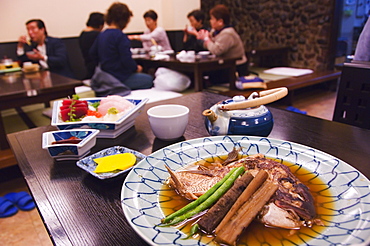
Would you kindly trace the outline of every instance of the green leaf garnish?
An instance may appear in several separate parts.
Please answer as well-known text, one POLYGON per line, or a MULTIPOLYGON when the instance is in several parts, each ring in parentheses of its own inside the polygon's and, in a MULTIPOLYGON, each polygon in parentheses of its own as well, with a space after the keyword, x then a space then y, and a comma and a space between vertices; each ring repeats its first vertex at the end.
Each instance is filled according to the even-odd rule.
POLYGON ((96 109, 99 107, 100 103, 100 101, 99 101, 89 104, 96 109))
POLYGON ((81 98, 76 94, 73 94, 75 95, 72 95, 72 99, 77 100, 81 98))

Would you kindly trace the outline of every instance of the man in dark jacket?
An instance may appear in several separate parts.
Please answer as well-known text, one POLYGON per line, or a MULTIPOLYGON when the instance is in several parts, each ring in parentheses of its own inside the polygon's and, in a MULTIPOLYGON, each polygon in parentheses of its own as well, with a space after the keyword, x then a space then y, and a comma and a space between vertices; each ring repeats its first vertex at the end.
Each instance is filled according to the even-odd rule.
POLYGON ((33 19, 26 22, 26 26, 27 30, 30 40, 27 39, 27 36, 21 36, 18 42, 17 51, 18 59, 22 62, 27 62, 38 63, 42 69, 49 69, 50 71, 64 76, 74 78, 73 74, 69 66, 68 57, 66 47, 62 40, 58 38, 54 38, 47 35, 46 27, 43 21, 39 19, 33 19))

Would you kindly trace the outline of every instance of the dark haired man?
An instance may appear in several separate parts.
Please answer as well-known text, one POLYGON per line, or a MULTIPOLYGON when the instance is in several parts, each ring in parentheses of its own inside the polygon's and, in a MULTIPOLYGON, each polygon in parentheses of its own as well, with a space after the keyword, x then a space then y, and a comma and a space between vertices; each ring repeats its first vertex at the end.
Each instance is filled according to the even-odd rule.
POLYGON ((27 40, 27 36, 21 36, 18 41, 17 51, 18 59, 22 62, 26 62, 30 61, 34 63, 38 63, 42 69, 49 69, 50 71, 64 76, 74 78, 73 74, 69 67, 67 51, 65 45, 61 39, 48 36, 45 25, 43 21, 39 19, 33 19, 26 22, 26 26, 27 30, 30 40, 27 40))
POLYGON ((104 26, 104 14, 98 12, 94 12, 89 15, 89 18, 86 24, 86 28, 82 31, 79 37, 79 45, 84 59, 85 65, 87 72, 85 79, 89 79, 93 76, 95 69, 97 65, 95 61, 90 57, 89 52, 89 51, 93 44, 95 40, 103 28, 104 26))

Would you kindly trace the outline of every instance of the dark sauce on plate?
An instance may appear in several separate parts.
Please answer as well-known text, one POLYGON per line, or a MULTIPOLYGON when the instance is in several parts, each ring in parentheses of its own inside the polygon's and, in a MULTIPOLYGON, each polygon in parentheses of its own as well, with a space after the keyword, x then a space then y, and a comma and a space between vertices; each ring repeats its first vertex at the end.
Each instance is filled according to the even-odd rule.
MULTIPOLYGON (((304 184, 309 188, 314 198, 317 217, 319 219, 323 222, 325 226, 321 226, 315 225, 311 227, 306 227, 302 226, 300 230, 293 230, 277 228, 269 228, 254 220, 242 234, 238 241, 238 245, 285 245, 283 246, 304 244, 318 236, 325 230, 329 223, 334 212, 334 199, 327 185, 314 173, 305 168, 286 161, 281 162, 289 167, 293 174, 304 184)), ((176 211, 190 202, 177 194, 174 189, 171 188, 164 184, 159 196, 159 200, 161 208, 165 216, 166 216, 176 211)), ((201 241, 206 244, 212 245, 213 236, 200 233, 195 237, 198 241, 200 236, 202 237, 201 241)), ((192 222, 190 222, 185 225, 180 225, 176 227, 187 234, 189 232, 192 222)), ((215 156, 208 159, 202 160, 202 162, 215 162, 215 156)), ((220 156, 219 161, 226 158, 226 156, 220 156)), ((213 245, 217 245, 217 243, 213 241, 213 245)))

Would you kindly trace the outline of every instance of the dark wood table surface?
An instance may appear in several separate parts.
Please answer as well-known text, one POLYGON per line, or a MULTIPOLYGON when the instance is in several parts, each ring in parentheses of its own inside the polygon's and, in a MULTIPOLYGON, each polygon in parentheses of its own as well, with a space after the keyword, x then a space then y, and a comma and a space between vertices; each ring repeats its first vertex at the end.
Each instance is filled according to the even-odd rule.
POLYGON ((203 76, 204 72, 213 71, 223 69, 228 69, 229 71, 230 90, 236 89, 235 84, 236 63, 237 58, 229 58, 223 59, 216 57, 202 58, 200 59, 198 58, 193 61, 181 61, 172 56, 167 60, 156 60, 152 58, 148 55, 133 55, 134 59, 141 65, 145 68, 143 69, 152 68, 165 67, 181 72, 190 72, 194 74, 194 90, 197 92, 202 91, 204 87, 203 82, 203 76))
MULTIPOLYGON (((120 200, 121 190, 126 174, 109 180, 99 180, 76 166, 75 161, 54 162, 49 156, 47 152, 41 148, 41 137, 43 132, 54 130, 52 126, 45 126, 10 134, 8 138, 32 195, 36 202, 38 210, 53 241, 57 245, 146 245, 145 241, 138 236, 128 223, 123 213, 120 200)), ((298 143, 318 149, 343 160, 357 169, 369 178, 370 174, 369 158, 370 154, 370 131, 356 127, 270 107, 275 120, 273 129, 269 137, 298 143)), ((187 140, 202 137, 209 136, 205 128, 202 111, 227 97, 206 92, 199 92, 172 99, 148 104, 135 122, 135 126, 115 139, 98 139, 96 146, 92 149, 92 153, 111 146, 119 145, 134 149, 147 155, 171 143, 166 142, 156 139, 151 131, 146 113, 147 109, 155 105, 173 103, 184 105, 190 108, 190 121, 183 138, 187 140)))
MULTIPOLYGON (((9 148, 1 115, 1 110, 16 108, 22 114, 20 107, 38 103, 48 103, 52 100, 75 94, 74 87, 82 85, 82 81, 77 80, 65 77, 57 74, 51 73, 48 71, 41 71, 34 73, 28 73, 18 72, 2 74, 0 76, 0 149, 4 149, 9 148)), ((26 123, 30 121, 25 114, 20 117, 25 117, 26 123)))

